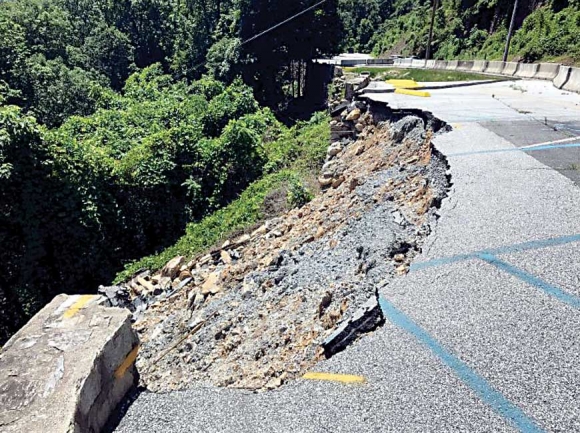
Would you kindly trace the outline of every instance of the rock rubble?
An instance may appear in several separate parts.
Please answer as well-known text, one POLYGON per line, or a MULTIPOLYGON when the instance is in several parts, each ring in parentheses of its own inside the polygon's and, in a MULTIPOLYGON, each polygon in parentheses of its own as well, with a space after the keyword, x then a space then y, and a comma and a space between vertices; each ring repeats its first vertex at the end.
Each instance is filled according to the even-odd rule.
POLYGON ((272 389, 302 374, 319 360, 342 348, 356 337, 357 324, 364 324, 364 332, 373 329, 382 319, 372 304, 378 287, 407 272, 410 261, 418 251, 435 217, 436 207, 445 196, 448 186, 445 162, 433 151, 430 141, 432 133, 418 116, 407 116, 395 123, 381 122, 376 126, 364 103, 354 102, 331 122, 333 138, 318 180, 323 191, 306 205, 266 221, 254 230, 226 241, 222 246, 190 261, 183 257, 173 258, 159 273, 142 272, 120 287, 102 287, 101 292, 119 305, 127 304, 131 308, 142 345, 137 364, 143 385, 155 392, 186 388, 196 382, 252 389, 272 389), (367 320, 371 311, 375 318, 367 320))

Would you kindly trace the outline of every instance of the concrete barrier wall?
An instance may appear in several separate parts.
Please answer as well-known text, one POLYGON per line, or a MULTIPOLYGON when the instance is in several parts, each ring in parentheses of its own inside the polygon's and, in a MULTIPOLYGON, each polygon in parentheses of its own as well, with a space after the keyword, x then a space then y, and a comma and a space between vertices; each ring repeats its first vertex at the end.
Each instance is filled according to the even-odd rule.
POLYGON ((486 68, 484 72, 494 74, 500 74, 502 73, 505 66, 505 62, 499 61, 489 61, 486 68))
POLYGON ((567 82, 570 76, 572 68, 570 67, 560 65, 558 73, 557 75, 553 80, 553 85, 559 89, 562 89, 563 87, 567 82))
POLYGON ((366 62, 367 65, 392 65, 394 64, 394 60, 392 59, 382 59, 378 58, 380 59, 367 59, 366 62))
POLYGON ((512 76, 516 73, 520 64, 516 62, 505 62, 504 67, 501 74, 503 75, 512 76))
POLYGON ((484 60, 483 61, 477 60, 476 60, 471 70, 475 72, 481 72, 485 71, 488 62, 484 60))
POLYGON ((456 70, 459 62, 456 60, 451 60, 447 62, 446 70, 456 70))
POLYGON ((555 79, 558 73, 560 66, 559 64, 547 63, 540 63, 536 74, 534 78, 547 80, 551 80, 555 79))
MULTIPOLYGON (((430 69, 462 70, 508 76, 515 76, 521 78, 532 78, 537 79, 552 80, 555 87, 580 93, 580 69, 550 63, 530 64, 514 62, 488 61, 482 60, 468 61, 448 60, 450 61, 434 60, 430 60, 426 62, 426 67, 430 69)), ((394 59, 393 65, 401 68, 418 67, 423 68, 425 65, 425 61, 421 59, 394 59)))
POLYGON ((412 63, 412 59, 400 59, 400 67, 407 68, 411 67, 412 63))
POLYGON ((344 66, 348 67, 351 66, 351 67, 361 63, 364 63, 364 60, 350 59, 343 59, 341 60, 340 61, 340 66, 344 66))
POLYGON ((538 64, 530 63, 520 63, 518 66, 515 76, 522 78, 533 78, 536 74, 538 70, 539 65, 538 64))
POLYGON ((568 79, 561 88, 565 90, 571 91, 574 92, 580 92, 580 68, 570 68, 569 76, 568 79))
POLYGON ((423 59, 412 59, 411 66, 411 67, 416 68, 421 68, 425 67, 425 60, 423 59))
POLYGON ((469 71, 473 68, 474 64, 474 61, 458 61, 458 64, 457 69, 460 70, 465 71, 469 71))
POLYGON ((136 381, 137 375, 134 364, 138 347, 138 339, 131 326, 129 310, 102 306, 105 297, 89 295, 59 295, 36 315, 7 342, 0 353, 0 432, 5 433, 77 433, 100 432, 114 409, 136 381))

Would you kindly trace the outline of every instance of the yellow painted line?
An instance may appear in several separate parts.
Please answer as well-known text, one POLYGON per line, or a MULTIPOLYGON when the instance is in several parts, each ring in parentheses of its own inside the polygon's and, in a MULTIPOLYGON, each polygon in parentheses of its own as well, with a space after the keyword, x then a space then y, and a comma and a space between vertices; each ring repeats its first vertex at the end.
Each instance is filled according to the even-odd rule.
POLYGON ((95 295, 82 295, 64 312, 63 317, 64 319, 68 319, 73 317, 75 315, 82 309, 92 300, 98 296, 95 295))
POLYGON ((399 94, 403 94, 412 96, 425 97, 429 97, 431 96, 429 92, 425 91, 410 90, 408 89, 397 88, 396 90, 395 88, 395 93, 399 94))
POLYGON ((406 88, 413 89, 420 88, 423 86, 422 85, 413 80, 397 79, 391 79, 386 82, 392 85, 396 88, 406 88))
POLYGON ((131 366, 135 361, 138 355, 139 345, 136 345, 116 370, 114 374, 116 379, 120 379, 124 376, 126 372, 131 366))
POLYGON ((343 374, 326 373, 318 372, 309 372, 305 374, 301 378, 311 380, 316 380, 333 381, 345 383, 366 383, 366 379, 362 376, 343 374))

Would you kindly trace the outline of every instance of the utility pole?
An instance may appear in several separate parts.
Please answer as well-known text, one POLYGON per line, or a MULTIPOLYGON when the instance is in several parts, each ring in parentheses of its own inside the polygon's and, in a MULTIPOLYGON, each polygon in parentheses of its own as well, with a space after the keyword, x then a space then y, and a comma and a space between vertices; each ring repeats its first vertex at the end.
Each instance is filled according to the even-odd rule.
POLYGON ((433 0, 433 7, 431 17, 430 27, 429 34, 428 43, 426 51, 425 62, 425 67, 430 56, 431 48, 433 33, 434 24, 436 8, 437 8, 438 0, 433 0))
POLYGON ((509 52, 509 48, 513 31, 513 30, 516 14, 518 4, 518 0, 514 0, 514 6, 511 19, 507 37, 506 42, 503 58, 503 62, 506 62, 508 57, 509 52))

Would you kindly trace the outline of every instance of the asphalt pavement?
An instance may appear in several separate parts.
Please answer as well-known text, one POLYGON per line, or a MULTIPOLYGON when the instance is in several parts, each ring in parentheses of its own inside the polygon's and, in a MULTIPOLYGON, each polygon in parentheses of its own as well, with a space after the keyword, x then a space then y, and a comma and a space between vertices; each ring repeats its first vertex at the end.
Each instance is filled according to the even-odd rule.
POLYGON ((346 384, 327 381, 298 380, 272 392, 256 393, 198 385, 187 391, 162 394, 141 393, 119 423, 116 432, 256 432, 513 431, 580 431, 580 190, 578 186, 580 166, 580 123, 580 96, 554 89, 550 82, 520 81, 430 91, 430 99, 396 94, 372 94, 368 97, 386 102, 394 108, 421 108, 452 124, 453 131, 436 136, 433 143, 448 159, 453 186, 440 211, 440 218, 410 273, 379 290, 386 324, 328 360, 316 365, 315 371, 364 376, 366 384, 346 384))

